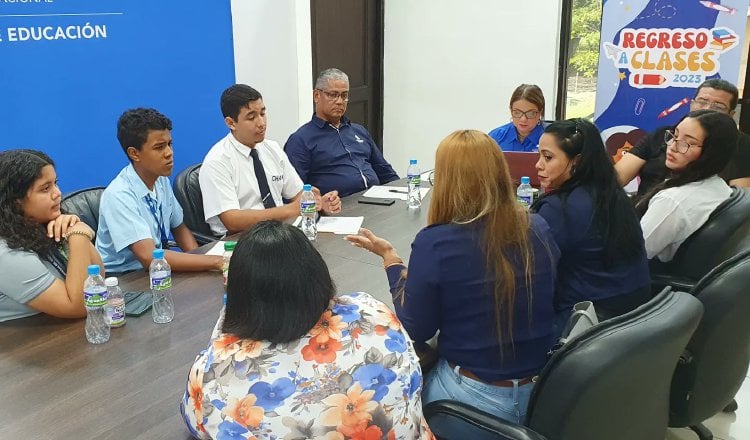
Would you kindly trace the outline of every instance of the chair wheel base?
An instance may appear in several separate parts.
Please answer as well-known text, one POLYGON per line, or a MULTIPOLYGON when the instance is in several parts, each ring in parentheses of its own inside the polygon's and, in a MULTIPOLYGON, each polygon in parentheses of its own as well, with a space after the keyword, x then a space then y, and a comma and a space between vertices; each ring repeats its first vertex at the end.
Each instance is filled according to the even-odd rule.
POLYGON ((722 412, 727 413, 733 413, 738 409, 738 405, 736 400, 734 398, 730 403, 723 408, 722 412))
POLYGON ((688 428, 695 432, 700 440, 713 440, 713 434, 705 425, 701 424, 696 424, 698 425, 693 425, 688 428))

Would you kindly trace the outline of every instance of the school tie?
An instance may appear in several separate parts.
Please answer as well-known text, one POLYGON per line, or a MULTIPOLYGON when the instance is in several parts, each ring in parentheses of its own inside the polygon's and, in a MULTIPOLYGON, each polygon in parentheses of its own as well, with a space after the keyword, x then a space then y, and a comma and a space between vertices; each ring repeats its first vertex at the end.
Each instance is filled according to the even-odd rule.
POLYGON ((266 209, 276 207, 275 202, 271 194, 265 172, 256 148, 252 148, 250 154, 253 159, 253 165, 256 178, 259 186, 259 190, 263 204, 266 209))

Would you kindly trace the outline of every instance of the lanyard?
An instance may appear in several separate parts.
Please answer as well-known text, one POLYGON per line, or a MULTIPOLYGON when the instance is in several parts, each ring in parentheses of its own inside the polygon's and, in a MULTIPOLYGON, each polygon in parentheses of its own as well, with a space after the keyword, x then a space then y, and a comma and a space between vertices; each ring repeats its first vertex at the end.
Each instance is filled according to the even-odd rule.
POLYGON ((147 194, 144 198, 149 207, 149 209, 157 224, 159 230, 161 247, 163 249, 168 249, 168 235, 165 228, 164 224, 162 220, 162 208, 159 204, 159 212, 157 216, 156 204, 157 205, 156 201, 152 198, 150 194, 147 194))

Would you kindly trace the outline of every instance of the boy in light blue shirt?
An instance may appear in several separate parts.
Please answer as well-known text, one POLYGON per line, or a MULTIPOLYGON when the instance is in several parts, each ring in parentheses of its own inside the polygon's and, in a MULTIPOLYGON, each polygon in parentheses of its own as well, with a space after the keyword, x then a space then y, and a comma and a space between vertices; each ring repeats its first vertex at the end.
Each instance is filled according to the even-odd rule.
POLYGON ((173 171, 172 124, 170 120, 154 109, 139 108, 124 112, 118 120, 118 139, 130 163, 115 178, 106 189, 101 197, 96 245, 108 272, 124 272, 149 268, 154 248, 165 248, 165 257, 174 271, 221 270, 222 257, 178 252, 167 250, 170 231, 178 246, 185 251, 190 251, 198 246, 192 233, 183 222, 183 211, 175 197, 168 178, 173 171))

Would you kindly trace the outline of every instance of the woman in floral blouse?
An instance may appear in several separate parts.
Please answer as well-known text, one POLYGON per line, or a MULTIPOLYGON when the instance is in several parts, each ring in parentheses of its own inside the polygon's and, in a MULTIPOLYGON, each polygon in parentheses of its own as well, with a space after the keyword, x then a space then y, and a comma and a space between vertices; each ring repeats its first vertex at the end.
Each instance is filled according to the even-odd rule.
POLYGON ((200 354, 191 369, 181 406, 186 425, 197 439, 237 439, 271 438, 286 439, 412 439, 432 437, 423 418, 421 408, 421 374, 417 356, 406 332, 390 309, 364 292, 334 297, 335 289, 324 261, 302 233, 291 225, 270 221, 260 223, 239 240, 230 264, 225 319, 218 323, 207 349, 200 354))

